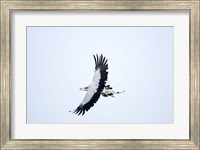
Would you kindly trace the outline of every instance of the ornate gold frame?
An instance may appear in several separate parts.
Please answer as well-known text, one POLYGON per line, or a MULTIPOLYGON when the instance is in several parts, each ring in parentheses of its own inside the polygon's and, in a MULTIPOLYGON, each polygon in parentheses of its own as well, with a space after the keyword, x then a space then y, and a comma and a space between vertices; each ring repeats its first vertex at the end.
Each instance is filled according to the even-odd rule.
POLYGON ((102 1, 98 0, 93 1, 79 0, 81 1, 57 0, 52 0, 48 1, 44 0, 37 1, 31 0, 0 0, 1 4, 1 32, 0 67, 0 102, 1 106, 0 115, 0 133, 1 149, 199 149, 200 133, 199 96, 199 62, 200 64, 199 55, 199 11, 200 9, 199 4, 200 0, 177 1, 173 0, 170 1, 166 0, 154 1, 148 0, 142 1, 132 0, 108 0, 102 1), (11 24, 10 17, 13 10, 84 10, 142 10, 140 11, 149 10, 165 10, 169 11, 174 10, 188 10, 190 13, 190 139, 188 140, 139 140, 141 139, 135 140, 57 140, 59 139, 52 140, 46 139, 48 140, 15 140, 11 139, 11 105, 10 94, 11 84, 10 80, 11 72, 10 54, 11 50, 10 33, 11 32, 10 27, 11 24))

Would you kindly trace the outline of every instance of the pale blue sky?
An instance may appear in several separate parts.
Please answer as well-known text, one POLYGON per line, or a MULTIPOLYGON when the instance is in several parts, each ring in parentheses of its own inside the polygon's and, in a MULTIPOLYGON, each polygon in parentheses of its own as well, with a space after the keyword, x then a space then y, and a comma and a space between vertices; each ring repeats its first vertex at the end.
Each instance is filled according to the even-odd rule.
POLYGON ((173 31, 173 27, 27 27, 27 123, 173 123, 173 31), (102 53, 108 60, 109 73, 107 82, 117 91, 125 90, 126 92, 120 95, 116 95, 116 98, 107 98, 101 97, 95 105, 83 116, 79 116, 69 113, 70 110, 74 110, 80 103, 86 93, 78 91, 80 87, 88 86, 92 79, 94 71, 94 60, 92 54, 98 54, 102 53))

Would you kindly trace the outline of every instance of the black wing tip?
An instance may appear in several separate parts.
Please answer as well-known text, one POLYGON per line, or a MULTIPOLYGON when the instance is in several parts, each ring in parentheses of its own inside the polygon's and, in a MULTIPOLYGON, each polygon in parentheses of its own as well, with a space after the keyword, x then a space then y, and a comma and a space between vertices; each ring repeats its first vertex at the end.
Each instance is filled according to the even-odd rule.
POLYGON ((107 60, 105 56, 103 56, 102 52, 99 56, 97 53, 95 57, 94 53, 93 55, 95 62, 95 67, 97 68, 99 66, 106 66, 104 67, 108 68, 108 63, 107 65, 108 58, 107 60))
POLYGON ((85 109, 81 106, 79 106, 72 112, 78 116, 81 115, 83 116, 85 113, 85 109))

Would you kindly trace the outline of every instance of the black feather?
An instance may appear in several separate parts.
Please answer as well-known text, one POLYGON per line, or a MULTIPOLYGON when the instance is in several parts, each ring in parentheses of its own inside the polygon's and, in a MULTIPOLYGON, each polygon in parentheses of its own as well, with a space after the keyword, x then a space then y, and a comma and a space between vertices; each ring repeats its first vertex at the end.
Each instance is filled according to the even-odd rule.
POLYGON ((96 58, 97 60, 95 65, 97 66, 98 62, 98 55, 96 53, 96 58))
POLYGON ((97 63, 97 61, 95 55, 93 55, 95 62, 95 66, 97 63))

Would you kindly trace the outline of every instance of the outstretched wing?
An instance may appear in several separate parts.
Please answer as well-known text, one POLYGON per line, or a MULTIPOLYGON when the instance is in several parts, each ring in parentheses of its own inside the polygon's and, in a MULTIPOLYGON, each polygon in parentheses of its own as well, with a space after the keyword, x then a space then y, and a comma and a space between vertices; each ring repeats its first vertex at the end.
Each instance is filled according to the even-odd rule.
POLYGON ((108 67, 107 60, 101 53, 100 57, 93 55, 94 56, 95 64, 95 71, 93 79, 91 83, 88 88, 88 90, 83 100, 79 106, 74 110, 74 114, 75 113, 78 115, 82 114, 83 116, 85 113, 85 111, 87 111, 92 107, 93 107, 95 103, 96 103, 100 96, 103 89, 104 89, 107 79, 108 73, 107 71, 108 67))

